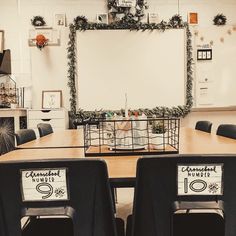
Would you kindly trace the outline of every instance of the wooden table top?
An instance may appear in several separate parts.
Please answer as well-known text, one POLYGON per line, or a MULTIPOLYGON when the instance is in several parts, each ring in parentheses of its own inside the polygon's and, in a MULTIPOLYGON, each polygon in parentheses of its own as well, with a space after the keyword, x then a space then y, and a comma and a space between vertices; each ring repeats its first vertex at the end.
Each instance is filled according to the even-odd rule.
POLYGON ((210 134, 205 132, 196 130, 189 128, 181 128, 180 131, 180 138, 179 153, 182 154, 236 154, 236 140, 228 138, 214 134, 210 134))
POLYGON ((83 133, 82 130, 79 130, 74 129, 70 130, 65 130, 57 131, 53 133, 37 139, 18 146, 16 147, 19 148, 56 148, 61 147, 59 148, 76 147, 80 147, 84 145, 83 137, 83 133))
MULTIPOLYGON (((57 132, 33 141, 20 146, 26 148, 36 148, 38 144, 41 148, 40 149, 21 149, 13 151, 1 156, 0 162, 24 160, 34 160, 66 158, 84 158, 84 149, 75 147, 83 143, 83 136, 79 130, 67 130, 62 132, 57 132), (61 145, 60 148, 48 148, 54 144, 61 145), (71 148, 64 148, 69 146, 71 143, 71 148), (42 148, 43 144, 47 148, 42 148)), ((219 136, 188 128, 181 128, 180 133, 180 141, 179 154, 236 154, 236 140, 219 136)), ((99 158, 106 161, 110 178, 119 178, 136 177, 136 166, 137 160, 142 156, 107 156, 105 157, 91 157, 94 158, 99 158)))
MULTIPOLYGON (((45 160, 53 159, 78 158, 84 158, 84 148, 57 148, 49 149, 18 149, 3 155, 0 158, 0 162, 6 162, 10 161, 12 162, 16 161, 45 160)), ((136 173, 136 163, 140 156, 108 156, 106 157, 93 157, 88 159, 102 159, 106 162, 108 169, 108 173, 110 178, 127 178, 131 177, 131 178, 135 177, 136 173)))

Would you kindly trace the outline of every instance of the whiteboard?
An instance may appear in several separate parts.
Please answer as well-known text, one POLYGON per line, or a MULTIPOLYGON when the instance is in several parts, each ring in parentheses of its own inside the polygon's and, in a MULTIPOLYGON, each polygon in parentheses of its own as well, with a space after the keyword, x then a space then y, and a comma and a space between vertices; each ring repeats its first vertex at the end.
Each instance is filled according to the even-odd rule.
POLYGON ((185 38, 186 34, 184 29, 172 29, 162 32, 157 30, 140 32, 142 31, 116 30, 90 30, 83 32, 77 32, 78 96, 79 107, 85 110, 104 109, 120 109, 125 107, 125 93, 128 96, 128 109, 147 108, 153 108, 157 106, 165 106, 170 107, 185 104, 185 72, 186 68, 185 57, 185 38))
POLYGON ((197 61, 196 66, 196 107, 225 107, 232 106, 236 105, 236 46, 236 30, 233 30, 233 26, 224 26, 222 27, 213 26, 205 28, 199 28, 198 33, 196 37, 196 49, 206 47, 209 45, 212 50, 212 60, 208 61, 197 61), (209 44, 212 40, 213 45, 209 44))

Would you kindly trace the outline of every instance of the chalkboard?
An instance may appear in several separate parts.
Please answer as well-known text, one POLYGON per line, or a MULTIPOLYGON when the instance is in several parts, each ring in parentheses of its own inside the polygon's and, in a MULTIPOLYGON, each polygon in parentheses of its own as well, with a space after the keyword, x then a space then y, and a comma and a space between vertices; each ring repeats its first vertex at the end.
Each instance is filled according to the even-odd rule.
POLYGON ((157 106, 164 106, 171 107, 185 104, 186 64, 186 33, 184 29, 171 29, 163 32, 158 30, 149 31, 111 30, 90 30, 83 32, 77 32, 78 97, 79 107, 86 110, 103 109, 117 109, 124 108, 125 104, 125 94, 127 94, 128 104, 128 108, 134 109, 139 108, 153 108, 157 106))
POLYGON ((195 31, 196 49, 195 47, 196 57, 196 107, 227 107, 236 105, 236 36, 236 27, 230 26, 213 26, 205 28, 200 28, 195 31), (206 60, 197 58, 197 51, 201 50, 204 49, 212 49, 212 60, 206 60))

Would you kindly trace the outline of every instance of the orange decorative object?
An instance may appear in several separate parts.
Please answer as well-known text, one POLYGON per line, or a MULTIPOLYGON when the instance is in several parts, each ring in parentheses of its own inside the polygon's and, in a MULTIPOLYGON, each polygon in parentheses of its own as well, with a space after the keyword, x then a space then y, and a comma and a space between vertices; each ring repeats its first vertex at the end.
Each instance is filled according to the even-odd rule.
POLYGON ((40 50, 46 46, 48 41, 44 35, 40 34, 38 36, 37 34, 35 41, 36 39, 36 45, 40 50))
POLYGON ((195 13, 191 12, 190 14, 189 12, 188 19, 189 24, 198 24, 198 13, 195 13))

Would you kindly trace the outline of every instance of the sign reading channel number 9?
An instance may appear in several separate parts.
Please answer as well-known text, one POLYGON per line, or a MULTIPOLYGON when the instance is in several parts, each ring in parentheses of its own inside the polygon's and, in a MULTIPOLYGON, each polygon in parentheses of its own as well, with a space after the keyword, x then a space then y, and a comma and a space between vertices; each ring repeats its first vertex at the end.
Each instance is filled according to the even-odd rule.
POLYGON ((192 181, 189 184, 188 178, 184 178, 184 192, 187 193, 189 192, 189 189, 194 192, 199 193, 204 191, 205 189, 206 191, 207 186, 207 182, 201 179, 196 179, 192 181))
POLYGON ((43 199, 48 199, 53 193, 53 187, 48 183, 39 183, 36 187, 36 189, 39 193, 43 195, 42 198, 43 199))

